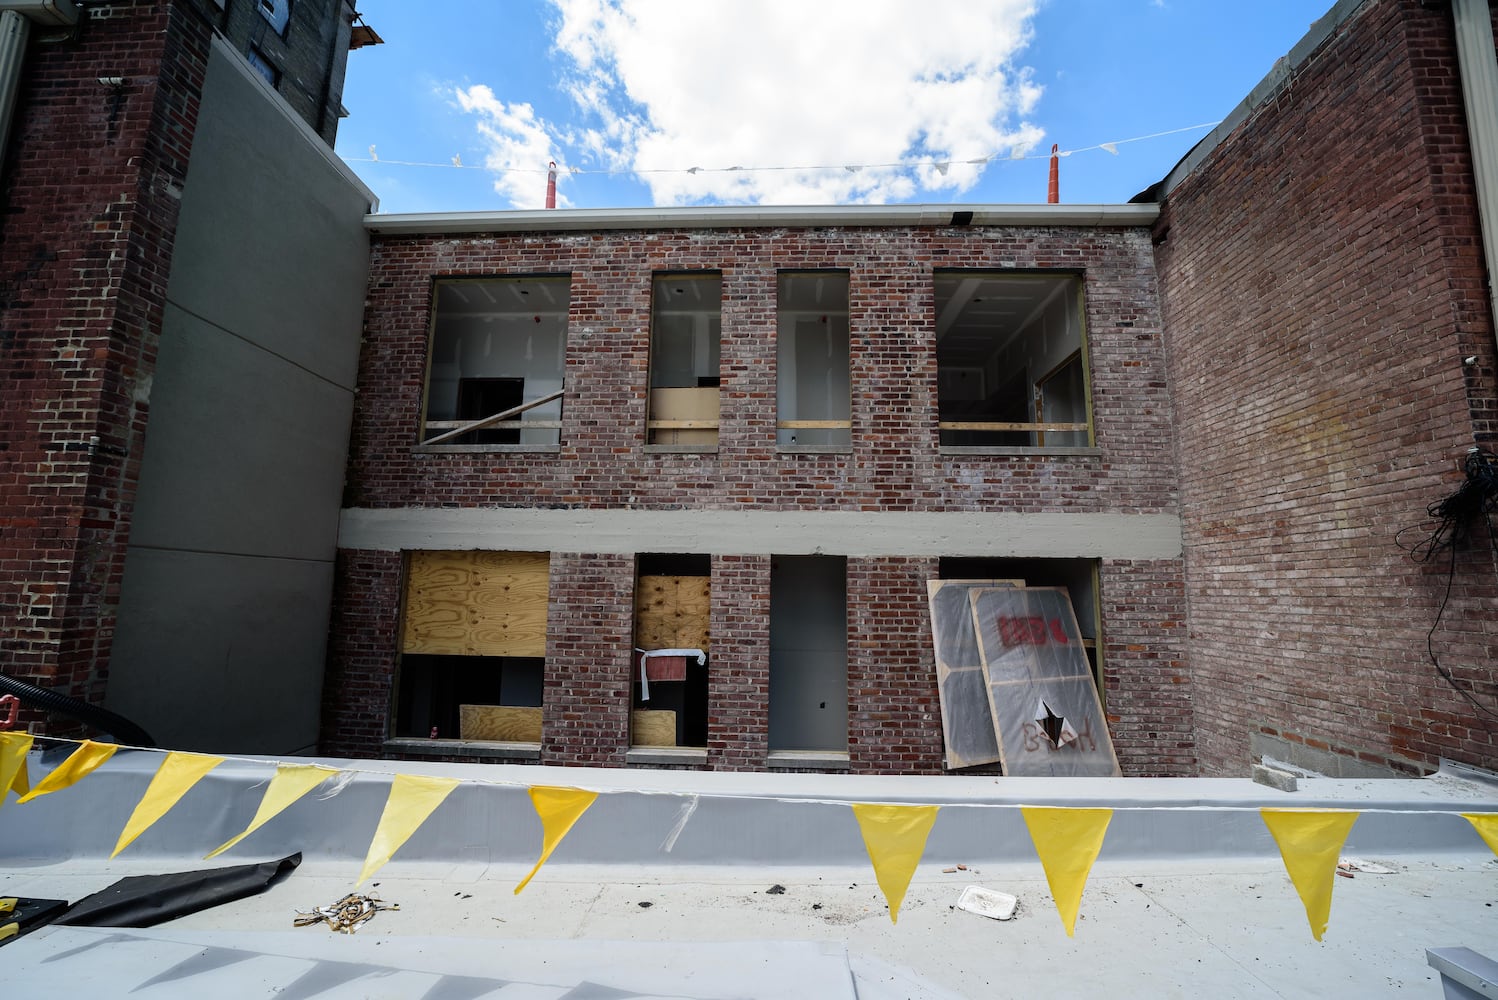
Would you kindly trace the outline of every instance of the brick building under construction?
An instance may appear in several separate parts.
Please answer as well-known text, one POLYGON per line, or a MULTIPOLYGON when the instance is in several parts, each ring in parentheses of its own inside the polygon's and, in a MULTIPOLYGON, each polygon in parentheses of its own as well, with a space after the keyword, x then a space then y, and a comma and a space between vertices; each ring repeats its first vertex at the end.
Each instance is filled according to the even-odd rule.
POLYGON ((1407 550, 1433 529, 1427 505, 1484 486, 1498 368, 1489 275, 1498 241, 1498 62, 1486 0, 1343 0, 1169 176, 1129 204, 616 210, 387 215, 214 22, 212 3, 88 5, 80 32, 30 44, 15 68, 17 108, 0 182, 0 640, 6 673, 102 703, 182 749, 438 757, 627 766, 939 773, 949 766, 932 651, 929 580, 1008 580, 1066 589, 1125 775, 1239 774, 1261 754, 1340 774, 1418 774, 1442 758, 1498 766, 1497 565, 1481 514, 1460 517, 1461 541, 1420 562, 1407 550), (90 169, 57 179, 48 149, 94 148, 90 169), (651 678, 636 649, 700 650, 651 678))

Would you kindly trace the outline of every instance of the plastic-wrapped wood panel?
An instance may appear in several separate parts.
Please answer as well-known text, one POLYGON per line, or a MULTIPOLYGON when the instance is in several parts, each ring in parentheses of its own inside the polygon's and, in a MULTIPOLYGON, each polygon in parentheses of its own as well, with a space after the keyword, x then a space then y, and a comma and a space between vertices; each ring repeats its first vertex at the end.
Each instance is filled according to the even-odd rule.
POLYGON ((929 580, 928 590, 940 706, 942 718, 947 768, 956 769, 999 761, 1001 757, 976 635, 969 594, 972 590, 1021 586, 1024 581, 929 580))
POLYGON ((402 651, 409 653, 530 657, 545 657, 549 572, 549 554, 481 551, 423 551, 410 555, 402 651))
POLYGON ((635 603, 636 619, 636 645, 643 649, 709 649, 710 595, 710 578, 697 576, 673 576, 643 575, 638 578, 635 603))
POLYGON ((969 593, 978 646, 1005 774, 1019 776, 1119 776, 1120 772, 1068 592, 1060 587, 973 589, 969 593))

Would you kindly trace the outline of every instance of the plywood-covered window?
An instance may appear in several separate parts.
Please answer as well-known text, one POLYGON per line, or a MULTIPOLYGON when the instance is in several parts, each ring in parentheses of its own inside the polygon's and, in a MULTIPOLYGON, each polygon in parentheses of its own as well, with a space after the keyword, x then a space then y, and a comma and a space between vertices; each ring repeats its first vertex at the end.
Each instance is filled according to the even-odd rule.
POLYGON ((940 443, 946 446, 1086 447, 1092 440, 1081 276, 1073 274, 948 270, 937 270, 934 280, 940 443))
POLYGON ((561 275, 439 280, 435 287, 422 442, 459 446, 554 445, 560 442, 562 394, 570 297, 570 277, 561 275))
POLYGON ((635 596, 635 641, 631 727, 631 744, 637 747, 706 747, 710 642, 710 558, 700 555, 643 554, 639 557, 635 596))
POLYGON ((395 736, 535 743, 540 741, 550 557, 545 553, 477 551, 417 551, 409 555, 394 728, 395 736))
POLYGON ((658 274, 653 281, 649 376, 648 443, 661 445, 714 446, 718 442, 721 321, 721 275, 716 272, 658 274))
POLYGON ((846 558, 822 556, 777 556, 772 560, 770 620, 769 747, 771 751, 813 750, 847 752, 847 659, 846 558))
POLYGON ((777 325, 777 445, 783 448, 851 445, 851 402, 849 368, 849 277, 843 271, 784 271, 778 276, 777 325))

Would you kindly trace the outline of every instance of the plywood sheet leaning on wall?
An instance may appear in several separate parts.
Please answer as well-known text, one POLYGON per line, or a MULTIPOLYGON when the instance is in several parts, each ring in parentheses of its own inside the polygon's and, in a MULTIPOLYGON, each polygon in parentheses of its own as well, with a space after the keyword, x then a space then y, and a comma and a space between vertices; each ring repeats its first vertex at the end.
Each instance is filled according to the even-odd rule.
POLYGON ((709 649, 710 595, 710 578, 703 576, 641 575, 638 581, 635 604, 636 620, 636 645, 643 649, 709 649))
POLYGON ((532 657, 545 657, 549 570, 549 556, 545 553, 474 551, 424 551, 410 553, 402 651, 408 653, 532 657))
POLYGON ((1005 775, 1020 776, 1117 776, 1121 774, 1068 592, 1062 587, 974 589, 968 594, 1005 775))
POLYGON ((927 580, 938 690, 948 770, 998 762, 1001 758, 975 631, 969 595, 972 590, 1022 586, 1024 581, 927 580))

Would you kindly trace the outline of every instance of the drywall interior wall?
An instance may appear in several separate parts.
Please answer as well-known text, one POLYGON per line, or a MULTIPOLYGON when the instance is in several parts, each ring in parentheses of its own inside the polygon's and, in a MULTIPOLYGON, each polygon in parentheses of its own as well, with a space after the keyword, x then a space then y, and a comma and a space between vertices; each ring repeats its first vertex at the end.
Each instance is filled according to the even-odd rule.
POLYGON ((846 559, 839 557, 811 556, 777 556, 771 561, 769 749, 847 751, 847 624, 846 559))
POLYGON ((181 209, 156 372, 149 390, 150 413, 105 704, 142 725, 164 744, 191 750, 291 753, 315 744, 338 522, 368 265, 368 244, 362 221, 373 197, 230 49, 216 43, 209 64, 181 209))

